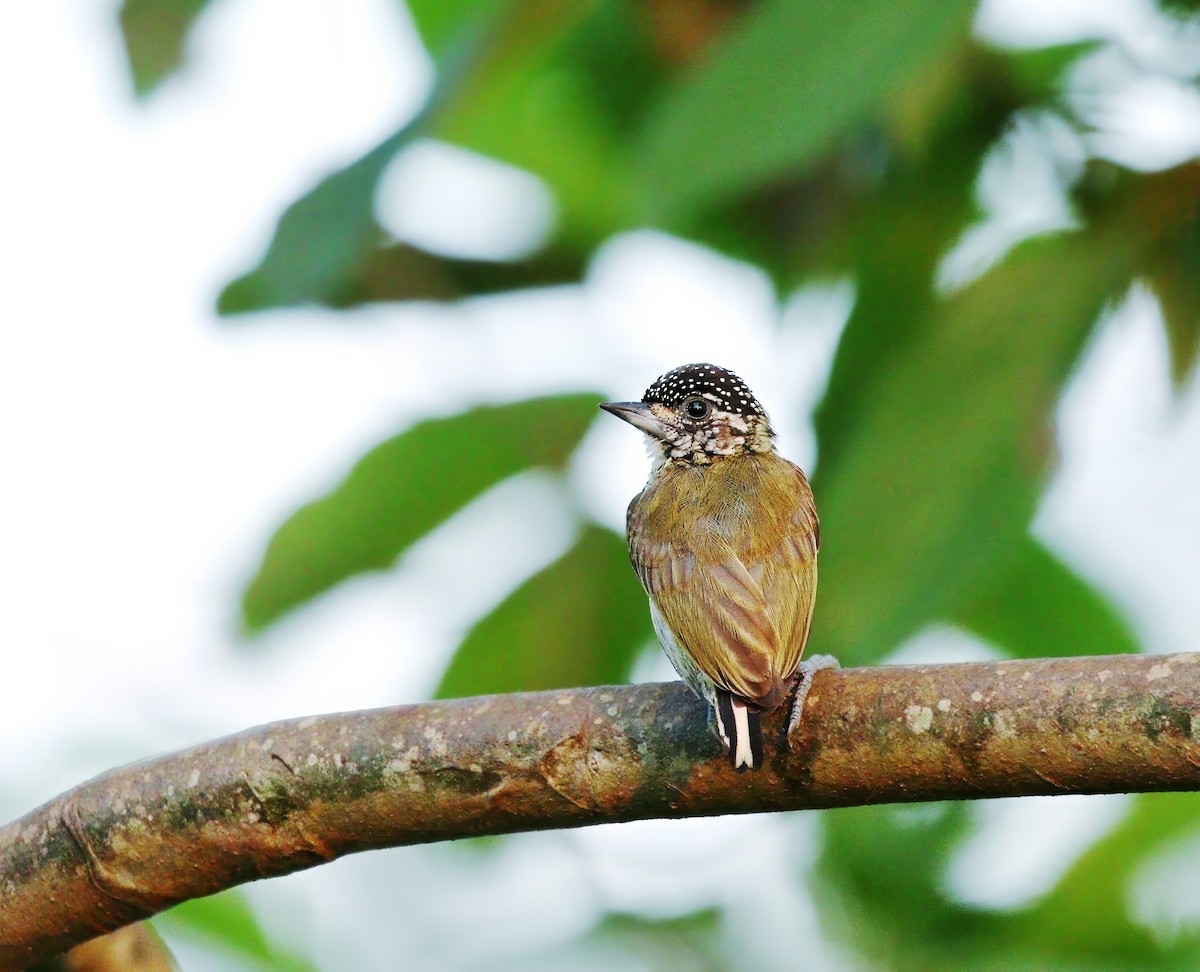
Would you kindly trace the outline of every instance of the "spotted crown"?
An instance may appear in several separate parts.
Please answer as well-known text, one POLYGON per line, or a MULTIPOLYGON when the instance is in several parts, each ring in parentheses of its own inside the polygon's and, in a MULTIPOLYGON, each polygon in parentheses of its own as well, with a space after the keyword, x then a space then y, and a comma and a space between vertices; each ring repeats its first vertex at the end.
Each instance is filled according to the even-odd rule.
POLYGON ((689 397, 698 395, 711 402, 720 411, 745 416, 765 416, 765 412, 745 382, 731 371, 709 363, 695 363, 677 367, 659 377, 649 387, 643 395, 643 401, 649 404, 660 403, 677 411, 689 397))

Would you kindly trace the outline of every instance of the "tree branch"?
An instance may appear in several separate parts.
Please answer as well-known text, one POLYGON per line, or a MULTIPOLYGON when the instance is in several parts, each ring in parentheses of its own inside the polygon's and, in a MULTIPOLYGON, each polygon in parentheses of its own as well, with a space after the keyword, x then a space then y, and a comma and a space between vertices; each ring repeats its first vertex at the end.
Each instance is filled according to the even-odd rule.
POLYGON ((707 727, 704 707, 679 683, 567 690, 453 700, 280 722, 105 773, 0 829, 0 972, 17 968, 176 903, 256 879, 304 869, 356 851, 465 837, 621 821, 895 802, 1037 794, 1200 789, 1200 655, 1180 654, 859 669, 818 673, 790 753, 783 745, 783 712, 768 719, 768 766, 740 776, 730 771, 707 727))

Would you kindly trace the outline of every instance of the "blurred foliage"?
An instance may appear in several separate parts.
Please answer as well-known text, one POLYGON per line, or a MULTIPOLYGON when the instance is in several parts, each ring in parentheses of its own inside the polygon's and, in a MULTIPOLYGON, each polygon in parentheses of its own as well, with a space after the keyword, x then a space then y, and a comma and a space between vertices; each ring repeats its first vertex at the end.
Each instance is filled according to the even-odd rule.
POLYGON ((1008 912, 993 912, 957 902, 945 887, 945 869, 972 826, 967 804, 920 807, 864 807, 826 815, 827 840, 817 870, 815 898, 824 911, 828 932, 852 946, 876 967, 904 970, 947 968, 993 972, 1004 970, 1176 970, 1196 967, 1200 959, 1200 928, 1162 936, 1132 920, 1128 899, 1132 884, 1144 861, 1182 837, 1200 834, 1200 794, 1139 794, 1125 820, 1100 840, 1069 869, 1052 891, 1028 905, 1008 912))
MULTIPOLYGON (((764 269, 784 300, 805 283, 849 276, 857 294, 816 419, 822 461, 814 481, 823 523, 822 578, 812 645, 849 663, 875 663, 927 624, 955 623, 1013 656, 1136 650, 1136 642, 1117 610, 1029 534, 1029 524, 1055 463, 1051 414, 1100 318, 1139 281, 1159 297, 1176 384, 1191 375, 1200 349, 1200 165, 1140 173, 1091 156, 1061 176, 1074 227, 1021 242, 964 286, 940 283, 946 256, 983 217, 977 197, 980 170, 1025 119, 1051 118, 1086 155, 1088 127, 1068 95, 1071 70, 1105 45, 1094 41, 1029 51, 992 50, 970 36, 973 2, 828 4, 812 0, 410 0, 409 9, 437 67, 437 82, 422 110, 360 159, 331 174, 286 210, 260 263, 224 288, 217 308, 227 316, 301 304, 341 308, 378 301, 451 300, 582 279, 597 247, 620 231, 653 225, 764 269), (508 263, 457 259, 390 238, 374 217, 374 193, 385 167, 416 139, 438 139, 530 171, 553 193, 558 221, 538 251, 508 263)), ((1048 896, 1011 912, 989 912, 955 900, 945 887, 946 866, 974 826, 970 807, 866 808, 828 814, 813 886, 826 936, 868 967, 898 969, 1175 969, 1197 965, 1200 934, 1156 935, 1130 917, 1128 885, 1155 853, 1196 829, 1200 797, 1138 797, 1128 818, 1081 857, 1048 896)), ((595 414, 596 393, 489 406, 419 423, 369 452, 332 492, 297 511, 278 529, 244 598, 245 627, 255 632, 350 576, 389 567, 405 549, 492 486, 528 468, 563 469, 595 414)), ((585 521, 571 550, 518 588, 468 633, 439 686, 444 695, 623 680, 650 631, 643 599, 615 533, 585 521)), ((580 947, 603 952, 617 943, 652 968, 730 967, 719 912, 662 921, 610 915, 580 947)), ((144 95, 176 68, 201 0, 126 0, 120 16, 136 90, 144 95)), ((178 908, 170 920, 221 930, 231 948, 263 961, 271 947, 225 897, 178 908)), ((1195 30, 1194 3, 1171 0, 1170 15, 1195 30)))
POLYGON ((593 417, 599 395, 592 393, 479 408, 451 418, 426 420, 369 451, 331 494, 304 507, 279 528, 267 549, 259 572, 245 593, 243 608, 246 626, 254 631, 355 573, 387 568, 416 540, 491 487, 516 473, 537 467, 562 468, 593 417))
POLYGON ((1009 572, 990 571, 981 587, 966 598, 950 619, 1016 658, 1137 652, 1138 646, 1128 628, 1110 604, 1031 537, 1022 538, 1009 564, 1009 572), (1022 604, 1020 612, 1010 609, 1014 601, 1022 604))
POLYGON ((124 0, 119 11, 119 20, 135 91, 140 97, 149 94, 168 76, 182 66, 187 35, 194 22, 208 4, 208 0, 124 0))
POLYGON ((569 552, 525 583, 467 634, 437 689, 439 697, 454 697, 492 692, 548 689, 594 684, 611 684, 626 679, 638 651, 654 637, 644 597, 637 587, 624 582, 629 560, 624 542, 610 531, 593 526, 586 528, 569 552))
POLYGON ((218 946, 240 968, 270 970, 274 972, 315 972, 314 966, 302 957, 293 954, 273 943, 263 931, 242 893, 237 890, 230 890, 210 897, 184 902, 154 918, 154 925, 169 936, 218 946))

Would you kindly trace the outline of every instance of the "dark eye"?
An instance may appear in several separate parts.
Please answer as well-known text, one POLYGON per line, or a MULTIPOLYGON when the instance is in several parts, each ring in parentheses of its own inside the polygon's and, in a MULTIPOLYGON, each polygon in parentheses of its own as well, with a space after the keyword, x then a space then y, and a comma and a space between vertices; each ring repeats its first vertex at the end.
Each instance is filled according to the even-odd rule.
POLYGON ((705 417, 710 411, 710 406, 708 402, 701 399, 693 399, 685 404, 685 410, 686 414, 689 418, 696 419, 700 419, 705 417))

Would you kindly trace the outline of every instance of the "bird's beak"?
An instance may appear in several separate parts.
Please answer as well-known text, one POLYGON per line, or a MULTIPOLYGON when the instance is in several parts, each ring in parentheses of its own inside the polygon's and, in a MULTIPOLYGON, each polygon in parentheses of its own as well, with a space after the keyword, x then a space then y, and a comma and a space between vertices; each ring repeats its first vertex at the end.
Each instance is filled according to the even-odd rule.
POLYGON ((600 403, 599 407, 649 434, 658 438, 663 438, 667 430, 663 424, 653 413, 650 406, 643 402, 616 402, 600 403))

